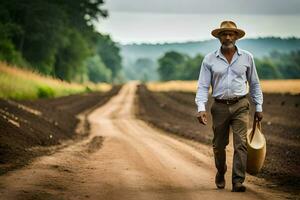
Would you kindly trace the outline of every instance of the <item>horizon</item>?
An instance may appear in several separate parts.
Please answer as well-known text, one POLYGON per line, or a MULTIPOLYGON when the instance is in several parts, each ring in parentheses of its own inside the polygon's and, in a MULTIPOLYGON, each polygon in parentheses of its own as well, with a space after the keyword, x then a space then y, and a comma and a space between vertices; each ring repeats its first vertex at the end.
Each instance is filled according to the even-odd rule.
MULTIPOLYGON (((162 45, 181 44, 190 43, 205 42, 215 40, 217 40, 217 38, 210 38, 212 39, 196 40, 179 41, 169 42, 155 42, 153 43, 149 42, 145 42, 137 43, 139 42, 127 43, 117 43, 123 46, 138 45, 162 45)), ((270 38, 286 40, 289 39, 300 39, 300 37, 290 36, 286 37, 274 36, 266 36, 262 37, 258 36, 259 37, 248 38, 244 38, 237 40, 237 44, 239 41, 246 40, 264 39, 270 39, 270 38)))
POLYGON ((121 0, 107 0, 103 8, 108 9, 108 18, 99 18, 95 25, 96 30, 105 34, 109 34, 114 41, 123 45, 148 43, 152 44, 163 43, 181 43, 189 41, 203 41, 215 38, 210 33, 214 28, 219 28, 221 21, 228 20, 234 21, 237 25, 237 27, 243 29, 246 33, 246 38, 271 37, 280 37, 284 38, 293 37, 300 38, 300 27, 296 25, 300 23, 300 1, 296 0, 289 0, 288 3, 277 0, 268 0, 262 1, 256 0, 249 2, 241 2, 238 0, 233 0, 229 3, 225 0, 218 0, 213 3, 201 0, 187 0, 183 2, 180 0, 168 0, 162 1, 158 0, 154 0, 150 2, 137 0, 129 0, 125 2, 121 0))

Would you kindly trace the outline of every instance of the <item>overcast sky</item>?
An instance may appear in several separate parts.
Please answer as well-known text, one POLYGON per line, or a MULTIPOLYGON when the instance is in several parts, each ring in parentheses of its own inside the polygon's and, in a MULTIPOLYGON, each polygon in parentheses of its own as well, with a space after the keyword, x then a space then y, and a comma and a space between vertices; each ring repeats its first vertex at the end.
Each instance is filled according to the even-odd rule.
POLYGON ((149 12, 170 13, 174 13, 203 14, 221 13, 244 14, 300 14, 300 0, 207 0, 150 0, 105 0, 106 7, 111 11, 132 12, 149 12))
POLYGON ((200 0, 106 0, 104 8, 107 8, 109 12, 109 18, 102 20, 97 24, 97 28, 100 32, 109 33, 115 41, 125 44, 125 43, 136 43, 147 42, 151 43, 162 42, 179 42, 210 39, 213 38, 209 33, 213 28, 217 28, 222 20, 232 20, 236 22, 240 28, 244 28, 247 37, 256 37, 273 36, 288 37, 293 36, 300 37, 300 0, 210 0, 206 1, 200 0))

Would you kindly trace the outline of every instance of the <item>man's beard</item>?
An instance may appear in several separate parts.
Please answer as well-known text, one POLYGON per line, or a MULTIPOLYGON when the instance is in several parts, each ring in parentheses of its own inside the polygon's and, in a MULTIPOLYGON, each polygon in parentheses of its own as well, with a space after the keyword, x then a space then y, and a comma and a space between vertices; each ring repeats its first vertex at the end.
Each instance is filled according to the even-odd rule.
POLYGON ((227 43, 224 42, 222 45, 222 49, 230 49, 235 47, 235 44, 233 42, 227 43))

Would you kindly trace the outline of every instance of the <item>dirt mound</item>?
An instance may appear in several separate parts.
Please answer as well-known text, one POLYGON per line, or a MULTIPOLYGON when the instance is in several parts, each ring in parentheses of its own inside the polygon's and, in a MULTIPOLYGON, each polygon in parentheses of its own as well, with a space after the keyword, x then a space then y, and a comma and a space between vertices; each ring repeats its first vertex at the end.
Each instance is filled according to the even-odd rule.
POLYGON ((88 132, 88 125, 85 119, 86 114, 95 108, 105 103, 120 90, 121 86, 115 86, 113 89, 105 93, 98 92, 85 94, 81 94, 51 99, 41 99, 33 101, 16 101, 0 99, 0 128, 1 132, 0 137, 0 174, 3 174, 9 170, 20 167, 27 163, 31 159, 36 156, 51 152, 51 148, 41 148, 60 144, 67 139, 77 139, 85 136, 88 132), (83 119, 79 120, 78 114, 82 114, 83 119), (79 122, 81 123, 79 129, 76 128, 79 122))
MULTIPOLYGON (((274 183, 269 187, 277 187, 295 190, 300 187, 300 125, 299 121, 300 111, 300 95, 278 94, 264 94, 264 118, 262 122, 262 128, 267 140, 267 152, 265 164, 261 172, 256 176, 266 178, 274 183)), ((213 136, 211 126, 211 117, 209 114, 209 124, 206 126, 200 126, 195 116, 196 112, 196 106, 194 101, 195 93, 175 92, 150 92, 144 85, 140 85, 137 92, 139 105, 138 117, 146 121, 155 126, 189 139, 210 145, 213 136)), ((208 108, 211 105, 212 99, 210 96, 208 104, 208 108)), ((253 105, 251 108, 251 117, 254 113, 253 105)))

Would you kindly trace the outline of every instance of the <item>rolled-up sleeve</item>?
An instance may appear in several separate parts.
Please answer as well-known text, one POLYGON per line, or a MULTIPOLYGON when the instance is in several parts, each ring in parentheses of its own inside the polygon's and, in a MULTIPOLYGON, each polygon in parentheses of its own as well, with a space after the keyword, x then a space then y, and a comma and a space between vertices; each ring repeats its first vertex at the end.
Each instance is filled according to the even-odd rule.
POLYGON ((256 112, 262 112, 263 96, 261 88, 259 81, 259 79, 256 68, 253 56, 249 56, 250 62, 250 67, 247 71, 247 80, 249 84, 250 94, 252 101, 255 105, 256 109, 256 112))
POLYGON ((201 65, 198 82, 196 95, 195 100, 196 103, 198 108, 198 112, 202 111, 206 111, 205 106, 208 100, 208 94, 211 82, 211 70, 210 70, 205 58, 204 58, 202 63, 201 65))

